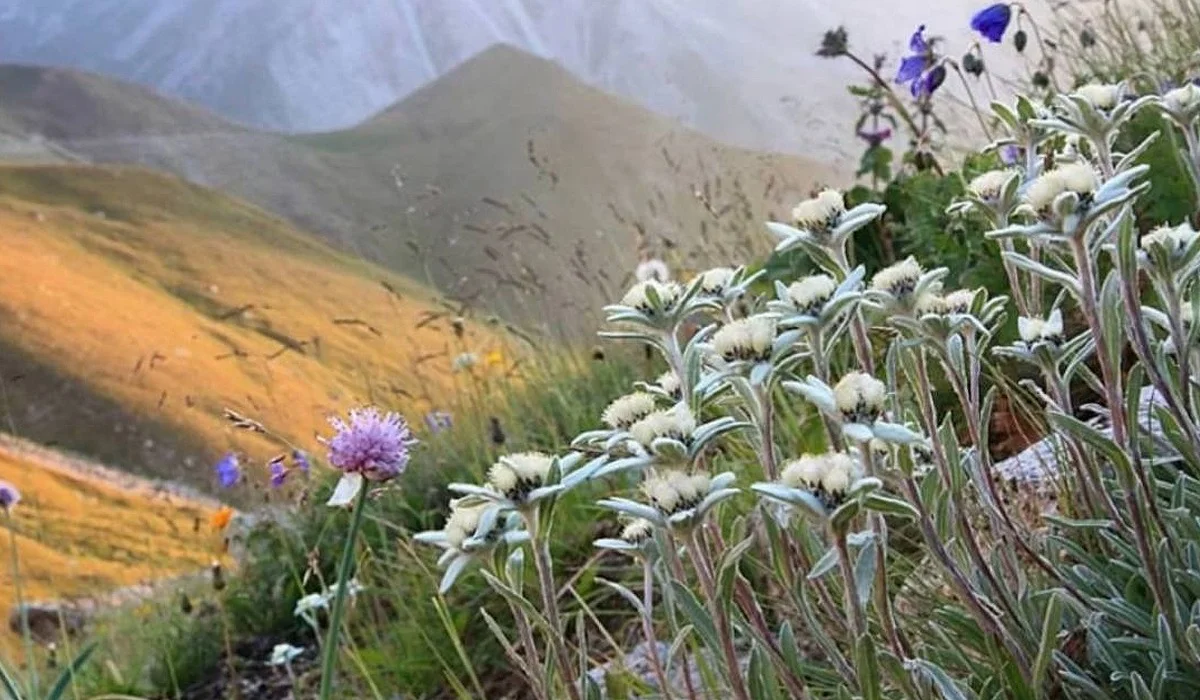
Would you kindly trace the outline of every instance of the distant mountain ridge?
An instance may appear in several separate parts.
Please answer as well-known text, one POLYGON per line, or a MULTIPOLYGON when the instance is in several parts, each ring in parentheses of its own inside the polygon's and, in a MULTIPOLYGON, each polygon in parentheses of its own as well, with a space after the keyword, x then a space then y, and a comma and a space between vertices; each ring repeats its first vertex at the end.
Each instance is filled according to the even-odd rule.
POLYGON ((683 273, 735 255, 745 260, 770 248, 761 222, 786 211, 818 182, 838 178, 835 171, 802 158, 749 151, 721 144, 668 119, 583 84, 558 65, 509 47, 498 45, 354 129, 306 136, 286 136, 234 126, 203 110, 184 107, 132 85, 72 72, 0 67, 0 126, 49 137, 57 146, 89 161, 150 165, 240 195, 319 234, 339 248, 433 285, 445 294, 517 322, 572 334, 591 333, 600 306, 621 294, 641 250, 665 256, 683 273))
MULTIPOLYGON (((287 131, 347 129, 495 44, 505 43, 558 62, 583 81, 637 102, 727 142, 767 150, 801 153, 827 160, 848 155, 855 147, 852 129, 854 99, 843 91, 847 80, 860 78, 850 64, 815 57, 822 31, 844 24, 850 31, 852 45, 865 57, 885 50, 895 62, 907 37, 921 23, 946 39, 951 54, 964 50, 970 38, 968 18, 982 4, 975 0, 900 0, 883 4, 878 0, 754 0, 750 2, 711 0, 354 0, 0 0, 0 61, 73 66, 119 77, 201 104, 239 123, 287 131)), ((1001 71, 1021 64, 1012 51, 989 52, 988 65, 1001 71)))

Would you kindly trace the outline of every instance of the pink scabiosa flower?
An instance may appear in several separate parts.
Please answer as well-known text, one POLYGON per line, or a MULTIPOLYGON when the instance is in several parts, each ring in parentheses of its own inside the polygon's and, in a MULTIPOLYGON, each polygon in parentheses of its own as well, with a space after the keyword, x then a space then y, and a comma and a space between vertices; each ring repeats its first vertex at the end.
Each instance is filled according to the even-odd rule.
POLYGON ((349 411, 348 421, 338 418, 329 420, 336 432, 332 438, 323 441, 329 449, 329 463, 344 474, 328 504, 337 506, 350 504, 363 486, 363 481, 384 482, 403 474, 409 460, 411 447, 417 442, 404 419, 397 413, 381 414, 376 408, 360 408, 349 411))

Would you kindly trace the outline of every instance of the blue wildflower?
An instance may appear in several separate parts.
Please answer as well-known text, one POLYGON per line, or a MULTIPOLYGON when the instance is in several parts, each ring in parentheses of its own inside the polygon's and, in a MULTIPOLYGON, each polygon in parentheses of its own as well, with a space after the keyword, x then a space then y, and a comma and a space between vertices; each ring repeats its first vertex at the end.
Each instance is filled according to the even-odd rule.
POLYGON ((7 512, 13 508, 21 499, 20 493, 14 485, 4 481, 0 481, 0 510, 7 512))
POLYGON ((274 488, 278 488, 283 485, 288 475, 289 471, 287 467, 281 459, 271 460, 269 467, 270 479, 270 485, 274 488))
POLYGON ((303 474, 308 475, 311 470, 311 462, 307 453, 301 450, 294 450, 292 454, 292 460, 294 465, 300 469, 303 474))
POLYGON ((228 453, 215 465, 215 470, 218 481, 221 488, 229 488, 237 484, 241 478, 241 469, 237 455, 233 453, 228 453))
POLYGON ((453 426, 452 417, 448 412, 437 410, 428 413, 425 417, 425 422, 427 427, 431 433, 436 434, 448 429, 453 426))
POLYGON ((920 25, 910 38, 909 43, 910 54, 902 59, 895 80, 897 84, 909 84, 911 94, 916 98, 929 97, 944 81, 946 73, 944 66, 936 65, 937 57, 933 47, 934 41, 924 37, 925 25, 920 25))
POLYGON ((1007 166, 1014 166, 1021 162, 1021 151, 1020 147, 1014 144, 1008 144, 999 148, 999 157, 1003 164, 1007 166))
POLYGON ((996 3, 981 10, 972 17, 970 24, 971 28, 979 33, 993 43, 999 43, 1002 39, 1011 19, 1011 7, 1006 3, 996 3))

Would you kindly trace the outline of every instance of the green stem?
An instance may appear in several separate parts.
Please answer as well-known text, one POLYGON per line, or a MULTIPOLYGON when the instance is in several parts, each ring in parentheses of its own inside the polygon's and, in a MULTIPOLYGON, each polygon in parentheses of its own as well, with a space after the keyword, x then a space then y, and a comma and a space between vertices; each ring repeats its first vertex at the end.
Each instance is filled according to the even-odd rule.
POLYGON ((319 700, 330 700, 333 688, 339 646, 338 641, 349 583, 350 572, 353 566, 355 545, 361 526, 369 491, 367 483, 362 483, 351 517, 350 527, 343 549, 338 569, 337 585, 330 617, 330 625, 326 638, 321 673, 319 700))
POLYGON ((551 568, 551 559, 545 534, 542 530, 538 509, 536 504, 526 518, 526 524, 531 536, 531 545, 543 606, 543 611, 551 628, 548 639, 555 652, 560 673, 569 696, 573 700, 579 700, 579 691, 574 666, 568 658, 561 621, 558 608, 556 591, 551 568))
POLYGON ((34 648, 28 616, 28 610, 25 606, 21 584, 20 567, 17 545, 16 530, 11 511, 5 508, 6 524, 9 532, 14 591, 20 619, 22 637, 26 654, 26 664, 30 671, 31 692, 34 697, 39 697, 39 679, 36 660, 34 656, 34 648))

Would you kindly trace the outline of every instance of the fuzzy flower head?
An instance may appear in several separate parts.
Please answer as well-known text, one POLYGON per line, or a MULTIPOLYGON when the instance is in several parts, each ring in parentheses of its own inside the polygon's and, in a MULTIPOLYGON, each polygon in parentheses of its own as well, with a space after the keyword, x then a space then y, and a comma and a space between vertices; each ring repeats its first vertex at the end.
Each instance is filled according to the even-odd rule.
POLYGON ((968 186, 968 191, 980 199, 986 201, 994 201, 999 198, 1010 178, 1017 172, 1008 168, 1004 170, 994 170, 983 173, 972 179, 968 186))
POLYGON ((857 461, 845 453, 830 453, 821 455, 805 455, 784 465, 779 482, 787 487, 809 491, 827 508, 835 508, 843 502, 850 487, 859 478, 859 469, 857 461))
POLYGON ((923 273, 921 266, 912 256, 881 270, 874 275, 871 282, 871 288, 876 291, 888 294, 897 299, 906 299, 913 293, 923 273))
POLYGON ((993 43, 1000 43, 1010 23, 1012 12, 1008 3, 996 3, 982 9, 973 16, 970 23, 971 28, 993 43))
POLYGON ((241 468, 239 460, 236 454, 231 452, 223 456, 217 463, 214 468, 220 488, 230 488, 236 485, 241 479, 241 468))
POLYGON ((1081 98, 1098 110, 1107 111, 1115 107, 1121 99, 1121 90, 1119 85, 1111 84, 1087 84, 1076 89, 1072 96, 1081 98))
POLYGON ((712 476, 704 472, 690 474, 681 470, 672 470, 647 478, 642 485, 642 492, 655 507, 666 516, 673 515, 697 507, 708 493, 712 476))
POLYGON ((645 447, 649 448, 656 438, 668 438, 686 443, 696 428, 696 421, 688 407, 682 402, 670 408, 652 412, 630 426, 629 431, 633 439, 645 447))
POLYGON ((1140 240, 1140 246, 1146 253, 1156 248, 1162 248, 1171 259, 1178 258, 1187 250, 1200 234, 1191 227, 1190 223, 1186 222, 1174 227, 1162 226, 1147 234, 1140 240))
POLYGON ((651 539, 653 535, 653 523, 645 518, 635 518, 626 523, 622 529, 619 538, 624 541, 631 544, 641 544, 651 539))
POLYGON ((660 259, 652 258, 643 261, 639 263, 635 270, 635 276, 638 282, 654 281, 662 283, 670 280, 670 271, 667 265, 660 259))
POLYGON ((787 289, 788 297, 791 302, 800 313, 810 316, 817 316, 825 305, 831 300, 837 288, 837 283, 830 275, 820 274, 806 277, 792 283, 787 289))
POLYGON ((761 316, 754 316, 730 322, 721 327, 713 336, 712 345, 715 352, 728 362, 742 361, 753 362, 763 362, 770 358, 776 331, 776 324, 773 318, 761 316))
POLYGON ((1018 317, 1018 332, 1021 340, 1027 345, 1032 345, 1042 342, 1046 342, 1054 345, 1061 344, 1063 337, 1063 322, 1061 310, 1055 309, 1046 319, 1018 317))
POLYGON ((846 212, 845 204, 842 194, 835 190, 827 189, 820 192, 816 197, 802 202, 793 209, 792 218, 798 228, 819 235, 827 234, 836 227, 842 215, 846 212))
POLYGON ((0 509, 7 513, 19 503, 21 499, 20 491, 13 485, 5 481, 0 481, 0 509))
POLYGON ((664 394, 677 400, 682 397, 682 387, 681 382, 677 374, 673 371, 669 370, 657 378, 656 383, 659 388, 664 394))
POLYGON ((1064 165, 1041 175, 1030 184, 1024 195, 1025 202, 1037 213, 1044 215, 1048 213, 1052 204, 1058 196, 1068 192, 1074 192, 1086 201, 1099 187, 1099 179, 1093 167, 1084 161, 1064 165))
POLYGON ((485 502, 466 505, 460 500, 451 501, 451 512, 443 528, 447 543, 452 550, 463 551, 465 541, 476 534, 482 515, 491 505, 485 502))
POLYGON ((945 298, 937 293, 930 292, 924 294, 919 298, 914 306, 914 310, 917 316, 936 315, 944 315, 948 312, 948 308, 945 298))
POLYGON ((491 488, 514 502, 523 502, 533 490, 545 485, 553 463, 553 457, 539 452, 524 452, 501 457, 488 471, 488 483, 491 488))
POLYGON ((329 449, 329 463, 346 474, 360 474, 369 481, 383 482, 399 476, 405 469, 409 460, 411 447, 417 442, 404 419, 397 413, 381 414, 375 407, 351 409, 347 421, 335 417, 329 421, 336 431, 333 437, 324 441, 329 449))
POLYGON ((1162 96, 1162 103, 1169 110, 1178 114, 1188 115, 1200 107, 1200 87, 1189 81, 1182 86, 1171 90, 1162 96))
POLYGON ((942 297, 946 309, 945 313, 954 314, 964 314, 969 313, 976 296, 976 290, 971 290, 963 289, 961 290, 956 290, 942 297))
POLYGON ((602 421, 612 429, 626 429, 651 413, 655 411, 655 396, 646 392, 637 392, 616 398, 602 413, 602 421))
POLYGON ((655 311, 655 307, 650 298, 650 290, 656 295, 664 309, 670 309, 683 294, 683 287, 677 283, 671 282, 660 282, 653 280, 645 280, 637 283, 629 289, 622 299, 621 304, 627 306, 635 308, 644 313, 651 313, 655 311))
POLYGON ((887 396, 887 387, 882 381, 862 372, 855 371, 844 375, 834 388, 834 398, 836 407, 846 421, 852 423, 874 423, 883 413, 887 396))
POLYGON ((701 273, 700 291, 711 296, 718 296, 724 293, 727 288, 734 274, 734 269, 727 267, 716 267, 701 273))

